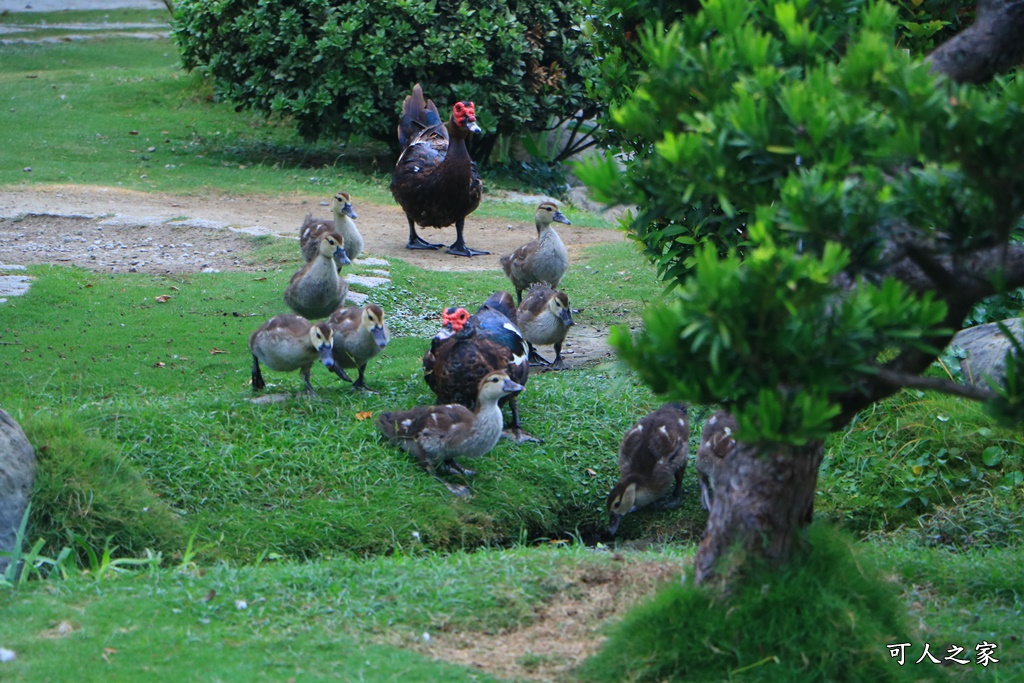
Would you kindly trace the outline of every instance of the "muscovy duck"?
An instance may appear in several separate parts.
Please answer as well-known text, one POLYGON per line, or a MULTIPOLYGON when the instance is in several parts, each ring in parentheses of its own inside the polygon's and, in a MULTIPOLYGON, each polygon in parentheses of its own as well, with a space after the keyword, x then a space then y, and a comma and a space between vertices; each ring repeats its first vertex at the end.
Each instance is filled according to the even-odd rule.
MULTIPOLYGON (((353 261, 362 253, 364 241, 353 219, 358 217, 352 206, 350 195, 344 192, 339 192, 334 197, 333 210, 334 220, 317 219, 308 214, 299 230, 301 251, 306 261, 311 261, 318 255, 320 238, 326 233, 335 232, 341 235, 344 241, 344 250, 349 260, 353 261)), ((343 264, 336 263, 339 270, 343 264)))
POLYGON ((358 377, 353 384, 354 389, 366 389, 364 374, 368 360, 377 355, 386 347, 390 339, 390 334, 384 320, 384 312, 378 304, 369 303, 363 307, 343 307, 335 311, 326 322, 334 334, 333 357, 335 362, 333 370, 342 380, 353 382, 345 372, 345 368, 354 368, 358 370, 358 377))
MULTIPOLYGON (((507 372, 514 382, 525 386, 529 375, 528 348, 526 341, 515 322, 516 312, 509 292, 500 291, 493 294, 472 316, 463 308, 449 308, 443 313, 443 328, 432 340, 430 349, 423 358, 424 378, 441 403, 455 402, 474 409, 476 398, 476 389, 480 379, 491 372, 499 370, 507 372)), ((519 416, 517 394, 501 401, 509 403, 512 415, 511 429, 516 442, 536 439, 522 431, 519 416)))
POLYGON ((607 497, 607 510, 610 518, 608 532, 614 536, 624 515, 646 507, 659 510, 674 509, 681 504, 681 481, 687 463, 689 450, 689 428, 687 407, 679 403, 670 403, 647 415, 625 434, 620 447, 618 458, 620 478, 607 497))
POLYGON ((550 202, 542 202, 535 211, 535 223, 538 237, 516 249, 513 253, 500 258, 501 267, 513 285, 516 291, 517 303, 522 303, 522 292, 534 283, 545 283, 556 290, 569 266, 568 252, 564 244, 552 226, 552 221, 570 225, 570 221, 559 211, 556 205, 550 202))
POLYGON ((310 372, 312 364, 319 359, 326 367, 331 368, 335 362, 332 356, 333 332, 325 323, 312 324, 302 316, 283 314, 272 317, 249 336, 248 346, 253 358, 251 376, 253 391, 265 389, 265 382, 261 371, 260 362, 273 371, 292 371, 298 369, 309 394, 315 394, 310 381, 310 372))
MULTIPOLYGON (((478 383, 474 398, 474 411, 461 404, 422 406, 406 411, 381 413, 377 426, 390 442, 399 446, 414 456, 422 467, 436 476, 438 467, 453 470, 462 475, 473 475, 472 471, 465 469, 454 460, 458 457, 467 458, 480 457, 493 449, 502 434, 503 418, 498 403, 500 399, 517 394, 524 388, 510 379, 506 372, 498 371, 486 374, 478 383)), ((466 487, 444 482, 456 496, 465 497, 470 493, 466 487)))
POLYGON ((348 283, 339 276, 336 262, 347 266, 350 262, 344 251, 344 241, 341 235, 335 232, 323 234, 320 239, 317 257, 305 265, 293 275, 284 293, 284 301, 295 313, 311 319, 327 317, 342 304, 348 291, 348 283))
POLYGON ((436 249, 443 245, 425 241, 416 234, 415 223, 428 227, 444 227, 455 224, 457 234, 455 242, 447 249, 448 253, 467 257, 490 253, 467 248, 463 236, 465 217, 478 207, 482 194, 482 183, 466 146, 466 140, 471 134, 480 132, 473 102, 455 102, 448 125, 443 124, 434 102, 424 99, 421 86, 416 84, 411 95, 405 98, 398 130, 399 145, 401 152, 392 175, 391 192, 405 213, 409 224, 408 249, 436 249))
POLYGON ((737 443, 734 435, 737 430, 737 424, 734 417, 728 412, 720 410, 711 415, 705 422, 701 435, 701 441, 696 453, 695 466, 700 486, 701 503, 705 510, 710 511, 714 491, 718 474, 722 467, 726 456, 737 443))
POLYGON ((517 322, 528 344, 530 362, 547 366, 553 370, 561 370, 566 368, 561 354, 562 344, 566 337, 568 330, 574 323, 567 295, 544 284, 533 284, 517 310, 517 322), (554 361, 548 361, 535 350, 534 346, 552 344, 556 354, 554 361))

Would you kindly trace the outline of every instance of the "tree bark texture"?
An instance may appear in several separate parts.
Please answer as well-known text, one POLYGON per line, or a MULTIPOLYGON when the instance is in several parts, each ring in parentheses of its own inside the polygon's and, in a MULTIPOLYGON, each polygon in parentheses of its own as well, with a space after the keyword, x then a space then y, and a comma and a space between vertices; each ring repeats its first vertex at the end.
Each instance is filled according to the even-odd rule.
POLYGON ((791 556, 798 532, 809 524, 812 518, 818 471, 824 453, 823 442, 815 441, 799 447, 777 444, 766 446, 737 442, 726 456, 713 484, 714 491, 708 523, 695 559, 696 582, 721 581, 724 588, 749 555, 761 557, 773 563, 782 563, 791 556))
POLYGON ((976 7, 977 14, 975 22, 969 27, 937 48, 929 57, 935 70, 960 83, 982 83, 1001 73, 1021 64, 1024 59, 1024 0, 980 0, 976 7))

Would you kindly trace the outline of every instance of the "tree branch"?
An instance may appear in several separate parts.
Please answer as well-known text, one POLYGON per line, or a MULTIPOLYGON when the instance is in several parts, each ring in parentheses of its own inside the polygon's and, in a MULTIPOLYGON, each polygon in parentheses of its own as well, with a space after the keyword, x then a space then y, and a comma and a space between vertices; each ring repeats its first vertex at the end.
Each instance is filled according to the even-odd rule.
POLYGON ((961 384, 944 379, 908 374, 881 367, 877 373, 878 379, 891 386, 899 388, 913 388, 961 396, 974 400, 983 401, 997 398, 997 394, 989 390, 979 387, 961 384))
POLYGON ((981 83, 989 81, 994 75, 1008 71, 1024 62, 1024 0, 980 0, 977 4, 977 18, 972 25, 934 50, 928 58, 932 63, 932 69, 959 83, 981 83))

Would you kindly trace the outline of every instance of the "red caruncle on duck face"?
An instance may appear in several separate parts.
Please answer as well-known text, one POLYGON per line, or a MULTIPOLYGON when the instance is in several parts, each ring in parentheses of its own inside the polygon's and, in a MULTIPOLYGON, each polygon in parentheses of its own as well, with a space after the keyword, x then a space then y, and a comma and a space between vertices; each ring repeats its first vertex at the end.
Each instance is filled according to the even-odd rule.
POLYGON ((449 308, 444 311, 442 315, 442 325, 450 325, 453 331, 457 332, 461 331, 470 317, 469 312, 464 308, 449 308))
POLYGON ((475 110, 475 106, 473 102, 466 101, 456 103, 453 108, 453 112, 456 123, 461 126, 465 126, 469 123, 476 123, 475 110))

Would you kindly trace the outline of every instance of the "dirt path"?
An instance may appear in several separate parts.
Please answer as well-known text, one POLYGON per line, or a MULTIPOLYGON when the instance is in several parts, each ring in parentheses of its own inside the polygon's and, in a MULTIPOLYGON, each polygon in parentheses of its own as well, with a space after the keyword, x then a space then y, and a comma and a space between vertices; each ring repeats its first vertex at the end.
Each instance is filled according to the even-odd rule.
MULTIPOLYGON (((23 267, 35 264, 75 265, 99 272, 167 274, 237 270, 265 270, 246 257, 254 247, 247 235, 273 234, 296 240, 299 226, 307 213, 330 217, 329 196, 296 196, 277 198, 254 196, 180 196, 87 186, 54 186, 0 191, 0 301, 26 293, 32 279, 23 275, 23 267)), ((522 220, 511 226, 505 221, 472 217, 467 221, 466 240, 472 247, 492 250, 492 255, 463 258, 436 251, 406 250, 407 222, 399 207, 364 203, 353 197, 359 228, 364 237, 366 254, 358 262, 372 270, 346 276, 351 286, 348 300, 360 306, 371 294, 372 287, 389 282, 388 262, 395 257, 425 269, 456 272, 500 270, 499 258, 535 236, 532 204, 523 203, 522 220)), ((562 350, 568 367, 608 360, 613 354, 607 343, 607 329, 590 326, 578 319, 562 350)), ((574 258, 586 245, 623 240, 620 231, 559 225, 557 230, 574 258)), ((454 228, 421 230, 425 237, 448 243, 454 239, 454 228)), ((551 348, 540 349, 550 357, 551 348)))
MULTIPOLYGON (((248 196, 180 196, 92 186, 54 186, 0 191, 0 263, 23 265, 62 262, 108 272, 128 270, 132 261, 147 261, 137 251, 144 246, 134 238, 140 225, 157 228, 146 235, 175 249, 187 242, 191 250, 207 256, 167 267, 171 271, 238 268, 238 250, 245 248, 245 239, 231 237, 236 231, 294 237, 307 212, 326 219, 331 216, 330 195, 274 197, 248 196), (100 223, 106 235, 89 224, 81 235, 71 222, 76 216, 100 223), (103 248, 113 241, 115 248, 103 248)), ((368 255, 383 258, 398 258, 422 268, 443 271, 499 270, 498 258, 534 237, 533 204, 522 203, 522 218, 510 225, 507 221, 470 216, 466 229, 466 242, 475 248, 492 251, 491 256, 455 257, 443 251, 406 250, 407 222, 399 206, 370 204, 352 197, 368 255)), ((623 240, 620 231, 558 225, 558 231, 573 257, 588 245, 623 240)), ((454 228, 420 229, 425 238, 450 243, 454 240, 454 228)))

